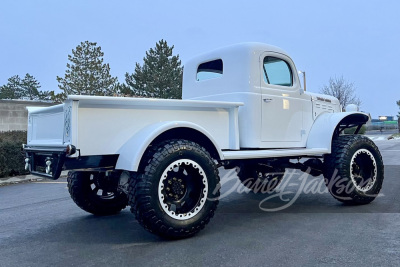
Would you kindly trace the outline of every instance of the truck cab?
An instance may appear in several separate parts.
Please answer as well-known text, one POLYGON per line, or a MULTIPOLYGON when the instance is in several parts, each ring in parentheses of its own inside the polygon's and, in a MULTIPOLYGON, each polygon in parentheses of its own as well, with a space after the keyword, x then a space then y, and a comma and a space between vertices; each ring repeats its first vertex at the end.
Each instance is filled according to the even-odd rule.
POLYGON ((223 48, 195 57, 185 64, 183 80, 183 99, 215 101, 228 101, 241 102, 245 103, 239 110, 240 140, 240 148, 285 148, 306 147, 308 137, 314 121, 321 113, 341 112, 339 102, 335 97, 305 92, 301 85, 295 64, 285 51, 277 47, 259 43, 244 43, 223 48))

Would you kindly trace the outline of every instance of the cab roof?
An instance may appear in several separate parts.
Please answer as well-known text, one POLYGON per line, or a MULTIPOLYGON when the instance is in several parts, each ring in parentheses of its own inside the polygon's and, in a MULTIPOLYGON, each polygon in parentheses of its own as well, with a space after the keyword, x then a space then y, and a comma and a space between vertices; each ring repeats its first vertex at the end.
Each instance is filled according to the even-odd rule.
POLYGON ((282 54, 288 56, 287 52, 280 48, 279 47, 263 43, 255 42, 244 42, 227 46, 218 48, 205 53, 200 54, 190 59, 185 65, 194 62, 198 63, 202 61, 207 60, 214 58, 226 57, 230 55, 235 56, 242 54, 246 54, 256 52, 274 52, 282 54))

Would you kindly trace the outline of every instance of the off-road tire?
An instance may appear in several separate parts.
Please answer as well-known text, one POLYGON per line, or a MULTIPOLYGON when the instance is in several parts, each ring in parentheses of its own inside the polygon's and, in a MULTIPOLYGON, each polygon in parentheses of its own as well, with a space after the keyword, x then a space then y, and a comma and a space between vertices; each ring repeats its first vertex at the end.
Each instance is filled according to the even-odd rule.
POLYGON ((349 204, 367 204, 374 200, 381 190, 384 177, 384 167, 381 154, 372 140, 364 136, 358 135, 341 135, 334 138, 332 144, 332 151, 330 155, 325 155, 324 162, 325 171, 324 169, 325 182, 331 195, 339 201, 349 204))
MULTIPOLYGON (((128 189, 129 195, 129 203, 131 210, 140 224, 147 230, 164 238, 175 239, 190 237, 203 229, 214 215, 218 204, 219 190, 220 187, 217 166, 212 158, 205 148, 194 142, 186 140, 169 140, 156 145, 152 146, 145 154, 141 165, 139 171, 131 176, 128 189), (197 167, 190 171, 192 179, 187 180, 183 177, 183 182, 191 180, 186 185, 189 189, 189 184, 193 183, 193 180, 197 181, 201 177, 202 187, 198 190, 191 190, 191 193, 183 193, 183 197, 191 197, 193 192, 200 192, 198 203, 195 197, 186 201, 183 206, 192 202, 193 208, 185 212, 180 213, 176 205, 174 215, 172 209, 173 204, 167 202, 168 194, 166 190, 168 185, 167 178, 169 182, 176 177, 181 177, 185 175, 181 168, 192 168, 192 165, 197 167), (203 182, 206 181, 208 188, 208 192, 202 195, 206 187, 203 182), (175 168, 171 169, 175 163, 177 164, 175 168), (199 176, 201 172, 205 176, 199 176)), ((177 198, 172 197, 172 201, 181 201, 177 195, 177 198)))
POLYGON ((254 164, 242 164, 237 171, 237 175, 242 184, 247 188, 256 193, 270 193, 274 191, 279 185, 284 177, 285 169, 279 168, 263 168, 266 170, 260 171, 263 175, 268 174, 268 177, 261 179, 257 177, 257 171, 255 170, 262 168, 260 165, 254 164))
POLYGON ((115 188, 112 192, 108 192, 107 196, 102 196, 98 195, 97 189, 101 189, 98 185, 94 187, 96 177, 94 176, 99 174, 95 172, 77 171, 72 171, 68 173, 67 181, 68 183, 68 190, 72 199, 77 205, 77 206, 86 211, 95 215, 101 216, 117 214, 127 206, 128 202, 128 198, 126 193, 115 188))

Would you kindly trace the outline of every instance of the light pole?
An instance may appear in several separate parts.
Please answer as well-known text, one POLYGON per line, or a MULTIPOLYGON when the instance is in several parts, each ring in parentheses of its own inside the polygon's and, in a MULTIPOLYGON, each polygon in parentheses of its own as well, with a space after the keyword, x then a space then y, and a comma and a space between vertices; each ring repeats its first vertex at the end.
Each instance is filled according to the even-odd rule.
POLYGON ((298 71, 298 74, 303 74, 303 79, 304 91, 306 91, 306 72, 304 71, 298 71))

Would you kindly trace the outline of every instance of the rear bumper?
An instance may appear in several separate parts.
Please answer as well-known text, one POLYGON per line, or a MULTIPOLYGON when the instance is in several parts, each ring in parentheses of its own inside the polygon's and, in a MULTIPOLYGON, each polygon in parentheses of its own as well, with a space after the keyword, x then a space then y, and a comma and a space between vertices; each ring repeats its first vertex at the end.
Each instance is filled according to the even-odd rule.
POLYGON ((60 176, 67 154, 67 147, 34 147, 24 146, 25 155, 26 155, 25 161, 26 165, 25 168, 35 175, 44 177, 56 180, 60 176))
POLYGON ((72 148, 67 146, 63 147, 32 147, 24 145, 26 169, 35 175, 55 180, 60 177, 61 171, 65 170, 84 169, 114 169, 119 155, 115 154, 111 155, 103 155, 81 156, 70 158, 69 154, 72 148))

